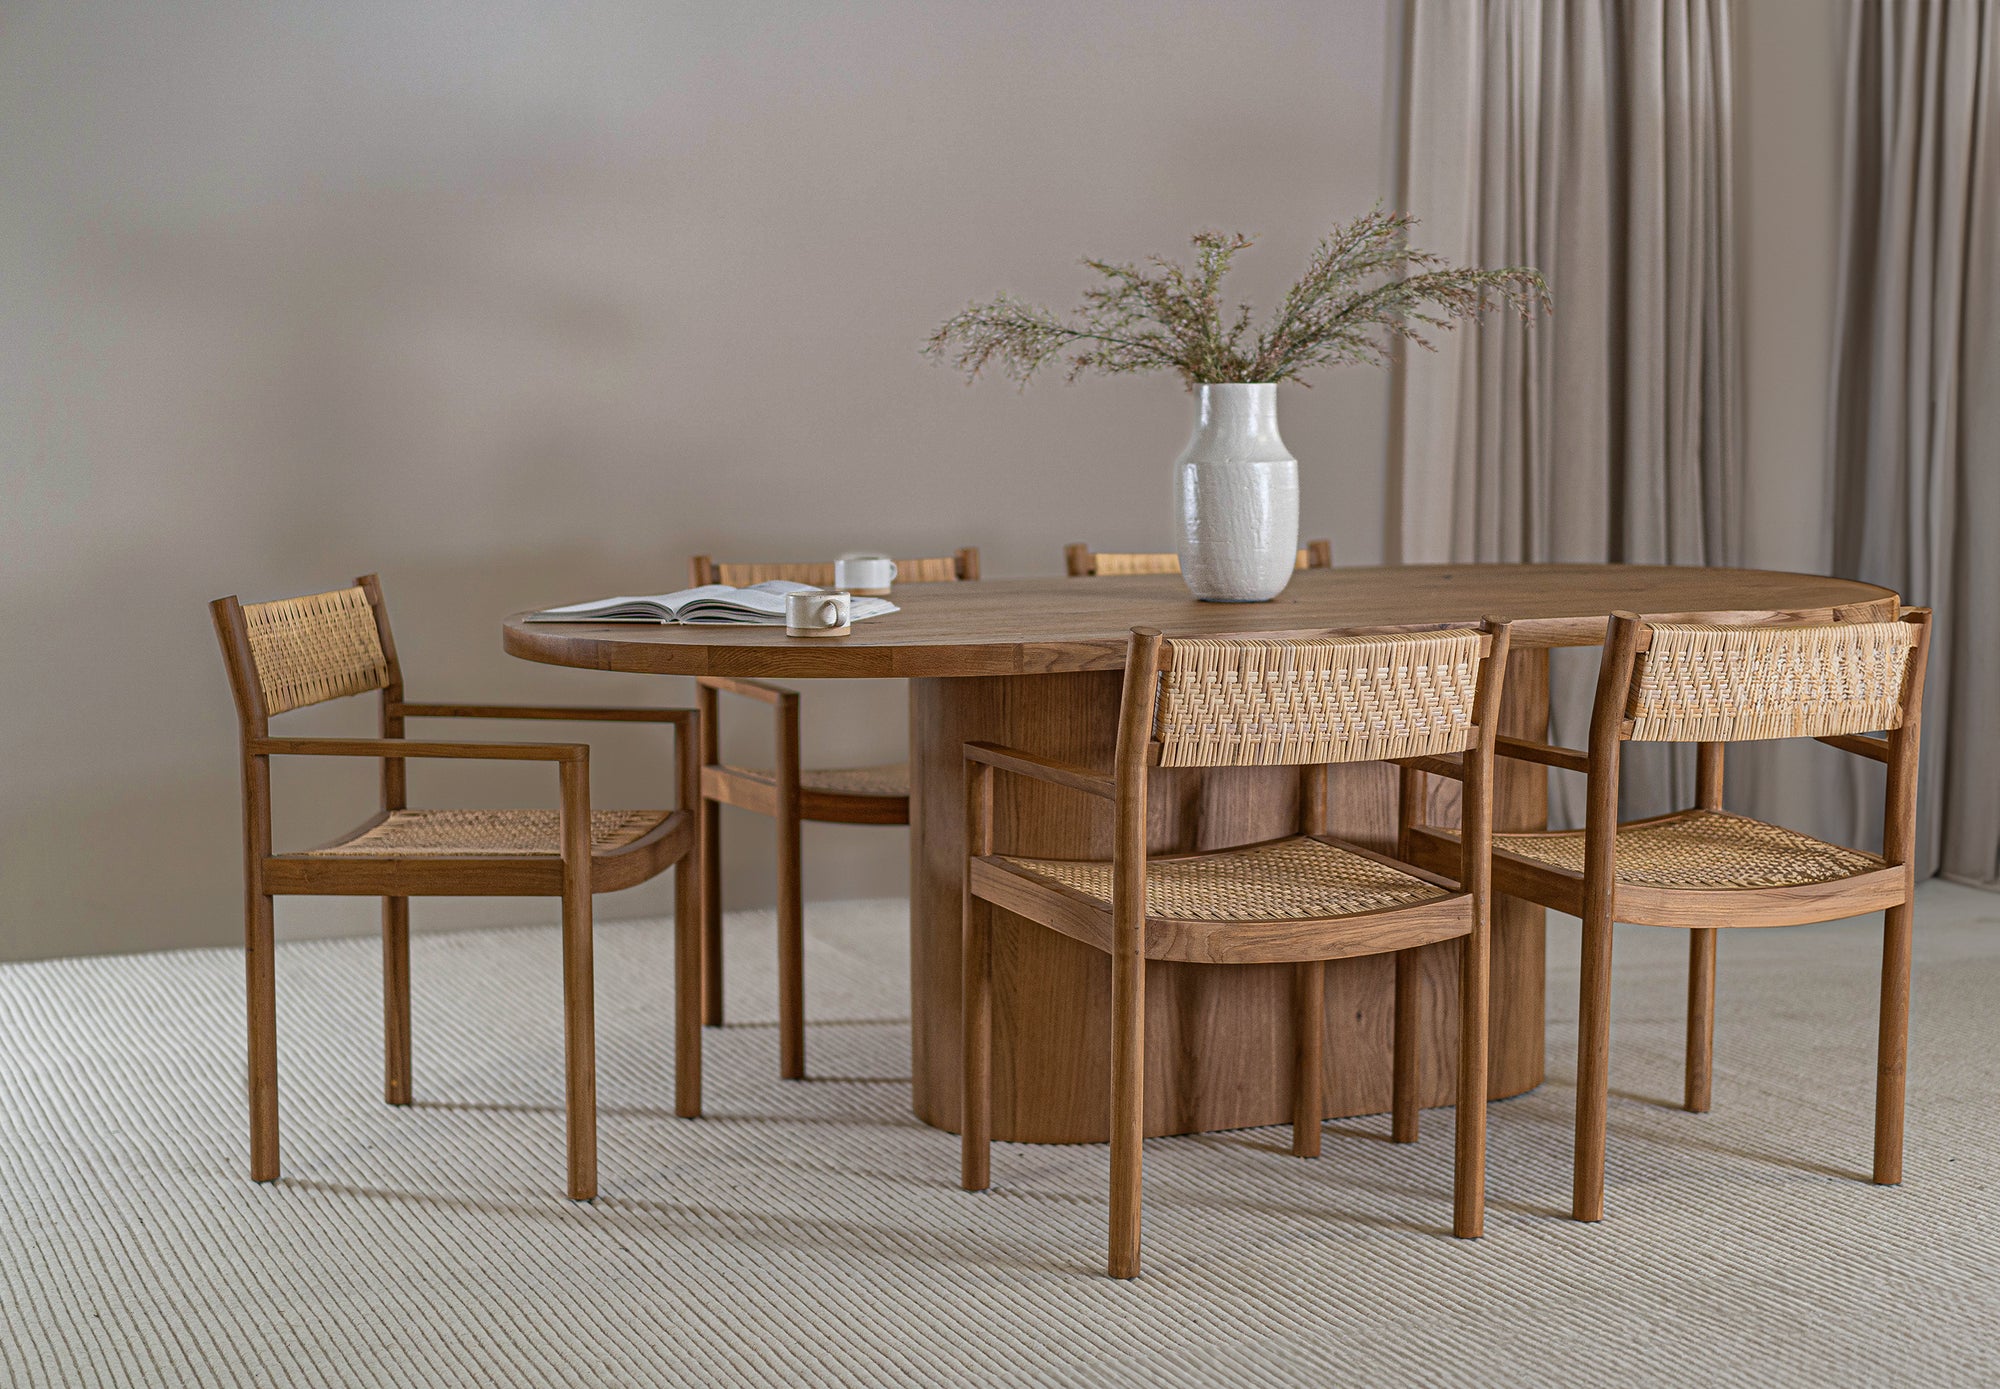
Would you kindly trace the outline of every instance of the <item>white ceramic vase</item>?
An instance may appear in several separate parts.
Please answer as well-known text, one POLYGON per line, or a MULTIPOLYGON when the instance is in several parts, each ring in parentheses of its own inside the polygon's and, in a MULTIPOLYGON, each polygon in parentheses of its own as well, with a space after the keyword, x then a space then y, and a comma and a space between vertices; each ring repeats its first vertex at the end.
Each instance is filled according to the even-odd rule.
POLYGON ((1199 386, 1199 418, 1193 435, 1176 464, 1178 550, 1184 579, 1196 599, 1217 602, 1268 602, 1285 589, 1295 568, 1298 539, 1297 464, 1277 432, 1275 383, 1207 384, 1199 386))

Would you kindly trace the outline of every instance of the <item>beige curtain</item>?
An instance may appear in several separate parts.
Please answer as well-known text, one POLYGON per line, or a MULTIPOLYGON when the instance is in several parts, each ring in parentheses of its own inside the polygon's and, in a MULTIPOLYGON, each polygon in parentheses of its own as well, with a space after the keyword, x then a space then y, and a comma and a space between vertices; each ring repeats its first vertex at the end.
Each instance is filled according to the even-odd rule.
MULTIPOLYGON (((1527 328, 1498 316, 1446 339, 1439 354, 1411 351, 1397 373, 1398 522, 1403 560, 1730 563, 1740 552, 1740 383, 1731 199, 1732 135, 1729 0, 1408 0, 1405 31, 1403 205, 1420 219, 1418 244, 1472 264, 1529 263, 1546 273, 1557 305, 1553 318, 1527 328)), ((1641 813, 1686 803, 1692 789, 1688 760, 1648 747, 1628 759, 1626 812, 1641 813)), ((1589 653, 1557 653, 1553 725, 1557 739, 1578 746, 1586 733, 1594 660, 1589 653)), ((1552 810, 1559 822, 1581 823, 1580 786, 1556 777, 1552 810)))
MULTIPOLYGON (((1937 610, 1928 687, 1919 831, 1920 869, 2000 888, 2000 0, 1850 0, 1838 311, 1833 370, 1834 563, 1837 572, 1879 582, 1937 610)), ((1879 818, 1879 778, 1858 788, 1852 833, 1870 834, 1879 818)))

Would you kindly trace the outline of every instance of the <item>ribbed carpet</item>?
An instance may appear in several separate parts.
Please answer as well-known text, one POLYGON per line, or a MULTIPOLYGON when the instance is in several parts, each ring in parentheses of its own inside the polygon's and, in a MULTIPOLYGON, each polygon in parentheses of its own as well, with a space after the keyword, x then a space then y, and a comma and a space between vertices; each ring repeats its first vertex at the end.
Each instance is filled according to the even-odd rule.
POLYGON ((996 1190, 974 1197, 956 1189, 956 1139, 918 1124, 908 1110, 904 906, 886 901, 810 909, 811 1083, 774 1080, 769 917, 731 919, 731 1027, 710 1035, 707 1120, 672 1117, 668 933, 656 924, 599 930, 603 1197, 586 1207, 562 1199, 556 940, 549 928, 420 937, 415 948, 418 1107, 379 1104, 377 946, 365 940, 293 944, 280 952, 285 1179, 265 1188, 246 1181, 238 955, 210 951, 0 967, 0 1374, 9 1385, 409 1385, 1130 1383, 2000 1383, 2000 898, 1932 885, 1921 906, 1906 1185, 1867 1186, 1878 931, 1872 923, 1728 935, 1722 943, 1714 1114, 1678 1112, 1685 947, 1680 934, 1620 929, 1607 1223, 1567 1222, 1576 931, 1552 924, 1550 1082, 1492 1110, 1489 1236, 1473 1245, 1448 1238, 1450 1115, 1432 1110, 1415 1149, 1388 1145, 1385 1120, 1333 1121, 1321 1161, 1292 1160, 1283 1128, 1149 1143, 1145 1275, 1133 1285, 1103 1279, 1105 1149, 996 1146, 996 1190))

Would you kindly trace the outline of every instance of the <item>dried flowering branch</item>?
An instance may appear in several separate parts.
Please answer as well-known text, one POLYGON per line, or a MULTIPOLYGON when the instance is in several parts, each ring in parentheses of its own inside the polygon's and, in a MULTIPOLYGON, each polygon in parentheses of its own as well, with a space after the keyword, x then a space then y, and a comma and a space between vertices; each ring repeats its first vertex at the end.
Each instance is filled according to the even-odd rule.
POLYGON ((1530 267, 1463 268, 1407 244, 1413 218, 1376 209, 1325 236, 1266 328, 1251 336, 1252 308, 1240 303, 1226 319, 1219 286, 1237 253, 1253 244, 1246 235, 1203 232, 1191 238, 1197 254, 1193 269, 1156 255, 1142 266, 1087 259, 1083 263, 1101 277, 1068 318, 1004 293, 949 318, 927 341, 925 354, 951 363, 971 381, 992 364, 1024 386, 1040 369, 1065 359, 1070 382, 1087 372, 1175 371, 1186 384, 1293 381, 1314 368, 1348 364, 1382 365, 1397 338, 1434 350, 1430 335, 1504 305, 1528 319, 1553 307, 1544 277, 1530 267))

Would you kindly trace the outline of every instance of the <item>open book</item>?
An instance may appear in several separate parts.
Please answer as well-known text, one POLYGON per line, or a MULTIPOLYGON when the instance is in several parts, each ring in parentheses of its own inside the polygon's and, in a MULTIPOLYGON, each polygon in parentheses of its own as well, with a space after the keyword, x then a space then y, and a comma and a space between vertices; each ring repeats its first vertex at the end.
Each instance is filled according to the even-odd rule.
MULTIPOLYGON (((705 585, 654 596, 624 596, 559 607, 532 614, 525 620, 535 622, 733 624, 785 625, 785 595, 814 589, 812 585, 773 579, 741 588, 719 584, 705 585)), ((896 605, 885 599, 855 595, 851 601, 852 619, 857 621, 899 611, 896 605)))

